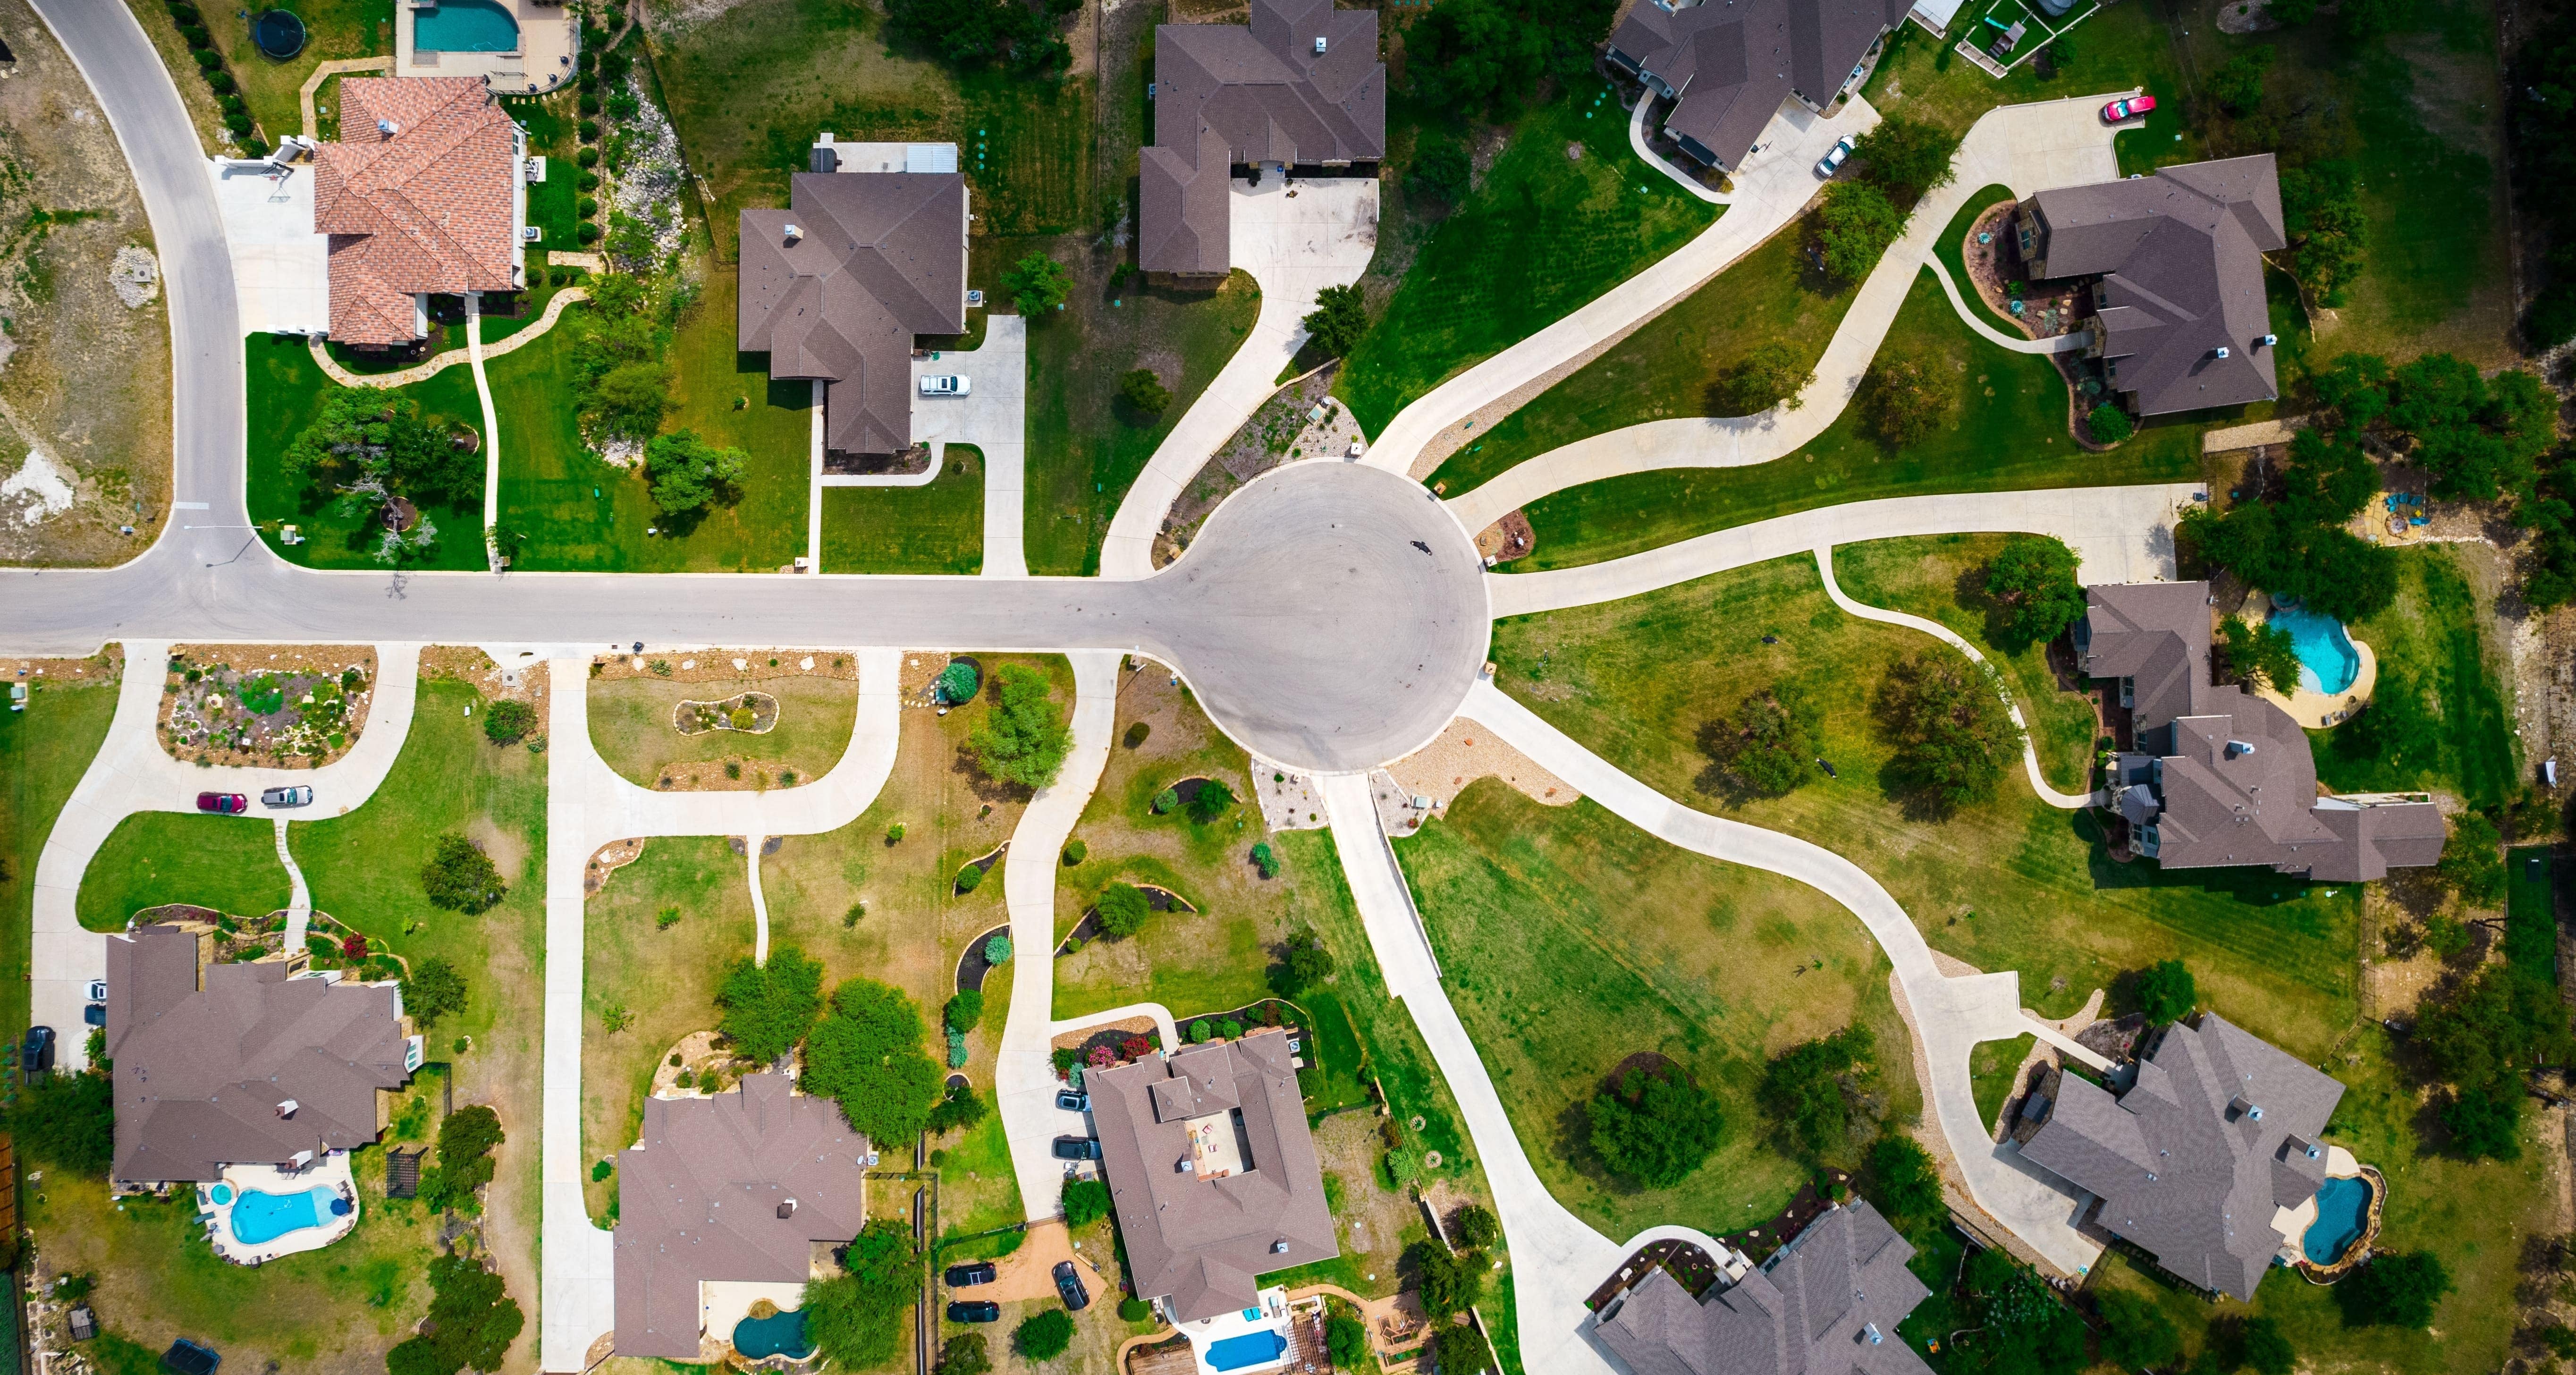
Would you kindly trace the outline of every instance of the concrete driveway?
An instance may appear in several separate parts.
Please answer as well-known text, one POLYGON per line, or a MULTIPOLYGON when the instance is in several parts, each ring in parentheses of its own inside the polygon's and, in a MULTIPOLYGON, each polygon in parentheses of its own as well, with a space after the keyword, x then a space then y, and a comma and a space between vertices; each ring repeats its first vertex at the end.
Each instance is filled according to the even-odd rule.
MULTIPOLYGON (((970 352, 942 351, 937 359, 913 359, 912 440, 944 448, 951 444, 971 444, 981 452, 985 463, 982 577, 1021 578, 1028 576, 1024 551, 1026 342, 1026 317, 988 314, 986 336, 980 348, 970 352), (919 377, 951 374, 969 378, 972 390, 966 397, 926 397, 919 395, 919 377)), ((822 478, 821 485, 863 485, 867 480, 822 478)))
POLYGON ((1263 292, 1258 319, 1231 359, 1164 439, 1121 503, 1103 543, 1101 575, 1110 578, 1143 578, 1152 573, 1151 544, 1172 504, 1213 454, 1277 388, 1279 378, 1308 337, 1301 320, 1313 311, 1322 288, 1356 282, 1374 256, 1378 223, 1378 184, 1373 178, 1300 182, 1291 187, 1271 176, 1258 189, 1232 182, 1230 253, 1233 264, 1253 275, 1263 292))

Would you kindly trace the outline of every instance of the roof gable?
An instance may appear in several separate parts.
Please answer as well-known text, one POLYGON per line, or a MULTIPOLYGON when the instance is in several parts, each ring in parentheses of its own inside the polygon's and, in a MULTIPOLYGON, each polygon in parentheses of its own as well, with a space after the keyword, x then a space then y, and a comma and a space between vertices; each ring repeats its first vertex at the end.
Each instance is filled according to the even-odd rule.
POLYGON ((317 145, 314 157, 315 231, 329 236, 331 336, 349 344, 401 344, 418 337, 411 294, 504 291, 519 287, 518 137, 515 125, 477 78, 342 78, 339 141, 317 145))

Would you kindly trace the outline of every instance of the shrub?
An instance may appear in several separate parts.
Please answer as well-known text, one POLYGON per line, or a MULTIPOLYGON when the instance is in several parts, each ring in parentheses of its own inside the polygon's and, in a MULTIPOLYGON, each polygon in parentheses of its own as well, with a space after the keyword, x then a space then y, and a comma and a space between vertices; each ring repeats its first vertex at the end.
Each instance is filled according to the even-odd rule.
POLYGON ((1062 852, 1062 863, 1068 867, 1079 866, 1087 856, 1087 844, 1080 839, 1068 841, 1062 852))
POLYGON ((1156 374, 1148 369, 1138 368, 1122 374, 1119 385, 1119 396, 1130 406, 1147 416, 1158 416, 1168 408, 1173 398, 1156 374))
POLYGON ((2085 417, 2086 430, 2095 443, 2105 445, 2116 445, 2131 437, 2135 430, 2134 422, 2118 404, 2105 402, 2094 407, 2085 417))
POLYGON ((1634 1068, 1622 1075, 1616 1089, 1601 1091, 1586 1103, 1585 1118, 1592 1150, 1610 1172, 1654 1189, 1678 1185, 1705 1162, 1720 1141, 1722 1122, 1716 1098, 1673 1068, 1651 1074, 1634 1068))
POLYGON ((886 984, 862 978, 845 981, 833 994, 831 1011, 807 1038, 805 1090, 838 1099, 850 1127, 881 1143, 899 1143, 922 1132, 945 1084, 940 1068, 922 1049, 924 1029, 919 1012, 906 994, 886 984))
POLYGON ((1265 841, 1255 843, 1249 854, 1249 860, 1264 880, 1275 878, 1281 865, 1271 846, 1265 841))
POLYGON ((775 1061, 807 1038, 821 1010, 820 982, 824 971, 820 962, 804 955, 800 948, 790 945, 774 949, 766 966, 756 964, 748 957, 738 957, 729 968, 714 1000, 722 1012, 718 1028, 745 1057, 764 1065, 775 1061))
POLYGON ((1373 1368, 1366 1325, 1360 1318, 1337 1312, 1328 1317, 1326 1324, 1326 1340, 1329 1359, 1336 1368, 1355 1371, 1373 1368))
POLYGON ((2378 1254, 2358 1267, 2332 1289, 2348 1326, 2389 1326, 2421 1329, 2430 1325, 2435 1304, 2454 1287, 2440 1260, 2430 1251, 2378 1254))
POLYGON ((1309 345, 1328 357, 1345 357, 1359 342, 1369 325, 1363 294, 1357 285, 1337 285, 1324 287, 1319 293, 1317 308, 1302 318, 1301 324, 1309 333, 1309 345))
POLYGON ((985 1009, 984 994, 979 990, 966 989, 958 992, 945 1004, 944 1019, 948 1026, 961 1031, 971 1030, 979 1024, 985 1009))
POLYGON ((1102 931, 1109 935, 1123 938, 1136 934, 1151 915, 1150 901, 1141 889, 1127 883, 1115 883, 1103 890, 1095 906, 1102 931))
POLYGON ((599 159, 598 149, 585 147, 578 150, 576 157, 577 166, 586 169, 595 167, 599 159))
POLYGON ((971 862, 961 867, 956 876, 954 884, 956 893, 960 895, 971 893, 979 887, 985 875, 985 870, 977 864, 971 862))
POLYGON ((1453 206, 1462 202, 1472 188, 1472 158, 1463 140, 1433 128, 1425 128, 1417 137, 1415 155, 1410 172, 1412 181, 1453 206))
POLYGON ((1071 1314, 1062 1308, 1049 1308, 1022 1321, 1013 1331, 1014 1348, 1025 1358, 1035 1361, 1050 1360, 1064 1352, 1070 1345, 1074 1326, 1071 1314))
POLYGON ((1451 1220, 1450 1231, 1457 1245, 1470 1250, 1488 1250, 1501 1236, 1499 1223, 1492 1211, 1478 1204, 1470 1203, 1461 1206, 1451 1220))
POLYGON ((576 232, 576 239, 580 244, 588 245, 596 242, 601 236, 601 230, 596 223, 584 222, 579 225, 576 232))
POLYGON ((245 112, 227 112, 222 119, 228 131, 237 136, 246 136, 252 132, 254 125, 252 118, 245 112))
POLYGON ((727 724, 736 731, 750 731, 757 723, 756 713, 748 705, 736 708, 728 714, 727 724))
POLYGON ((601 102, 596 95, 586 91, 579 96, 577 104, 578 113, 583 116, 595 116, 600 112, 601 102))
POLYGON ((578 136, 583 144, 595 144, 600 136, 600 126, 595 119, 581 119, 578 125, 578 136))
POLYGON ((1473 1323, 1442 1327, 1436 1341, 1436 1366, 1441 1375, 1482 1375, 1495 1365, 1491 1349, 1482 1332, 1473 1323))
POLYGON ((995 674, 999 700, 968 740, 984 772, 991 778, 1035 790, 1054 782, 1071 747, 1071 733, 1062 713, 1051 700, 1049 680, 1042 671, 1013 663, 995 674))
POLYGON ((600 180, 595 172, 584 171, 578 174, 576 181, 576 187, 579 192, 588 193, 596 190, 600 184, 600 180))
POLYGON ((947 1339, 933 1368, 934 1375, 988 1375, 992 1367, 985 1337, 981 1332, 969 1332, 947 1339))
POLYGON ((1119 1317, 1123 1320, 1132 1323, 1143 1322, 1154 1316, 1151 1304, 1140 1298, 1129 1296, 1121 1299, 1117 1309, 1119 1317))
POLYGON ((730 504, 739 498, 738 485, 747 469, 748 455, 741 449, 711 445, 690 428, 652 437, 645 446, 644 467, 652 483, 651 495, 656 507, 666 515, 686 513, 719 501, 730 504))
POLYGON ((219 68, 208 72, 206 79, 210 88, 219 93, 231 92, 236 89, 235 80, 228 71, 219 68))
POLYGON ((967 1084, 952 1084, 947 1086, 939 1102, 932 1109, 924 1130, 936 1135, 976 1125, 988 1115, 989 1107, 967 1084))
POLYGON ((1208 1040, 1213 1033, 1213 1027, 1210 1021, 1203 1018, 1192 1021, 1185 1029, 1184 1034, 1187 1040, 1194 1044, 1208 1040))
POLYGON ((1110 1196, 1106 1185, 1098 1179, 1082 1179, 1066 1182, 1061 1193, 1061 1207, 1068 1228, 1078 1230, 1088 1226, 1107 1216, 1110 1210, 1110 1196))
POLYGON ((75 1075, 54 1074, 28 1084, 0 1115, 18 1150, 41 1164, 83 1176, 104 1177, 113 1161, 113 1088, 109 1076, 95 1070, 75 1075))
POLYGON ((984 949, 987 965, 998 966, 1006 964, 1011 960, 1013 953, 1013 945, 1008 934, 996 934, 987 940, 984 949))
POLYGON ((1064 266, 1042 252, 1032 252, 1022 257, 1003 273, 1001 281, 1003 293, 1011 298, 1022 315, 1036 315, 1056 309, 1064 302, 1071 282, 1070 273, 1064 266))
POLYGON ((972 700, 981 683, 976 668, 972 663, 961 660, 953 660, 943 668, 933 682, 937 700, 949 704, 961 704, 972 700))
POLYGON ((1187 815, 1192 822, 1201 825, 1212 824, 1233 807, 1237 799, 1227 786, 1215 779, 1204 779, 1187 805, 1187 815))
POLYGON ((1157 815, 1166 814, 1179 804, 1179 795, 1175 788, 1166 788, 1155 795, 1150 804, 1152 812, 1157 815))
POLYGON ((432 857, 422 868, 422 882, 426 896, 431 905, 472 915, 489 910, 506 896, 507 888, 496 867, 480 848, 460 835, 448 834, 437 839, 432 857))
POLYGON ((1217 1035, 1223 1039, 1232 1040, 1238 1039, 1243 1035, 1244 1027, 1238 1019, 1226 1018, 1218 1024, 1217 1035))
POLYGON ((577 217, 583 221, 596 219, 599 208, 599 204, 595 197, 582 196, 577 199, 576 207, 577 217))
POLYGON ((467 983, 446 957, 430 957, 414 965, 409 975, 401 980, 403 1009, 425 1030, 434 1026, 441 1018, 462 1011, 468 995, 467 983))
POLYGON ((886 834, 886 840, 889 845, 898 843, 903 839, 905 832, 905 827, 903 823, 897 822, 889 825, 886 834))
POLYGON ((488 740, 497 745, 507 746, 518 743, 537 724, 537 716, 531 704, 513 699, 504 699, 489 704, 484 712, 482 729, 488 740))

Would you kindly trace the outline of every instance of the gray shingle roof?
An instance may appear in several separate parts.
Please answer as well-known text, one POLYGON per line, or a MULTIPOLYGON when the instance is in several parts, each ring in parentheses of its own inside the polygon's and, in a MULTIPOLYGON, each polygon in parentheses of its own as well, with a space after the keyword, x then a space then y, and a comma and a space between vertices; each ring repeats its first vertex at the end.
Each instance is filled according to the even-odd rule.
POLYGON ((2059 1097, 2048 1121, 2021 1148, 2024 1157, 2098 1197, 2100 1224, 2153 1254, 2162 1268, 2201 1288, 2249 1299, 2286 1238, 2272 1228, 2277 1209, 2296 1207, 2313 1195, 2323 1176, 2321 1136, 2345 1086, 2212 1013, 2204 1013, 2196 1026, 2168 1027, 2131 1088, 2116 1097, 2071 1073, 2060 1077, 2059 1097))
POLYGON ((1224 273, 1230 269, 1228 174, 1233 164, 1366 162, 1385 154, 1385 70, 1377 55, 1377 12, 1337 9, 1330 0, 1253 0, 1250 24, 1166 24, 1156 27, 1155 140, 1140 156, 1140 266, 1149 272, 1224 273))
POLYGON ((1255 1304, 1258 1275, 1339 1255, 1334 1223, 1325 1204, 1320 1170, 1285 1034, 1257 1032, 1240 1040, 1193 1047, 1172 1056, 1085 1074, 1105 1177, 1113 1197, 1138 1296, 1167 1299, 1177 1321, 1193 1321, 1255 1304), (1246 1158, 1243 1172, 1202 1178, 1193 1162, 1188 1125, 1195 1120, 1233 1137, 1246 1158))
POLYGON ((2117 391, 2134 394, 2139 412, 2152 415, 2278 398, 2273 352, 2258 342, 2271 331, 2260 256, 2286 244, 2273 155, 2259 155, 2161 169, 2151 177, 2040 191, 2026 202, 2040 229, 2033 270, 2052 278, 2104 274, 2103 353, 2117 391))
POLYGON ((1905 1266, 1914 1251, 1868 1202, 1826 1212, 1776 1255, 1735 1284, 1698 1302, 1665 1270, 1658 1269, 1633 1288, 1596 1330, 1605 1345, 1639 1375, 1923 1375, 1929 1368, 1896 1334, 1896 1327, 1930 1291, 1905 1266))
POLYGON ((1883 31, 1902 21, 1908 0, 1713 0, 1668 12, 1652 0, 1638 0, 1609 40, 1613 59, 1657 80, 1680 98, 1663 125, 1695 157, 1728 171, 1736 168, 1774 114, 1793 93, 1819 105, 1829 99, 1883 31))
POLYGON ((825 380, 826 445, 835 452, 891 455, 910 446, 911 352, 916 334, 953 334, 965 331, 967 192, 961 173, 797 173, 791 177, 791 209, 749 208, 740 213, 738 349, 769 353, 772 378, 825 380), (785 233, 791 224, 801 232, 793 241, 785 233))
POLYGON ((2178 717, 2198 714, 2210 688, 2211 621, 2206 583, 2105 584, 2087 589, 2087 637, 2082 646, 2082 672, 2094 678, 2134 678, 2134 712, 2139 722, 2160 725, 2178 717))
POLYGON ((351 1150, 378 1138, 381 1090, 399 1089, 407 1080, 408 1035, 395 986, 289 977, 283 962, 205 965, 201 990, 198 936, 163 924, 108 937, 106 1051, 113 1061, 114 1179, 134 1183, 216 1180, 227 1163, 283 1164, 302 1151, 351 1150), (280 1115, 279 1105, 292 1099, 292 1115, 280 1115))
POLYGON ((695 1360, 699 1351, 701 1281, 801 1283, 810 1278, 815 1243, 841 1243, 857 1236, 865 1222, 865 1137, 851 1130, 833 1100, 796 1095, 783 1074, 748 1075, 733 1092, 706 1099, 647 1099, 639 1144, 619 1153, 619 1220, 613 1238, 615 1351, 620 1355, 695 1360))

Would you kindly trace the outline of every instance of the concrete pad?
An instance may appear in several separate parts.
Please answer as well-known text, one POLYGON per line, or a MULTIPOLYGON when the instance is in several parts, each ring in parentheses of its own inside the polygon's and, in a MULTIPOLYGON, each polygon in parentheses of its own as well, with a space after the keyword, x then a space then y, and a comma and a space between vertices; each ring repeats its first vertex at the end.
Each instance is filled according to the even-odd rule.
POLYGON ((321 334, 328 331, 329 305, 327 236, 314 232, 314 172, 309 165, 211 159, 205 164, 230 256, 243 333, 321 334))

